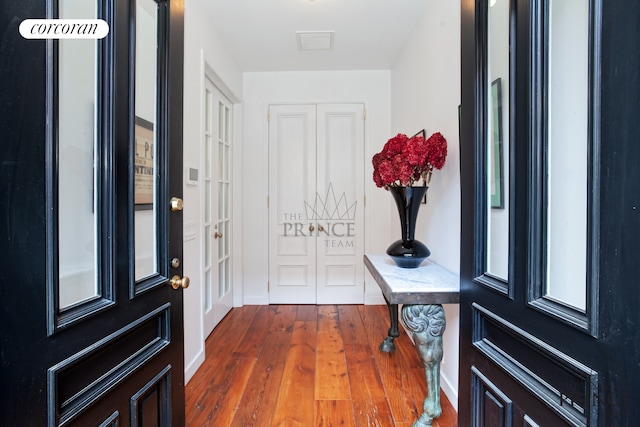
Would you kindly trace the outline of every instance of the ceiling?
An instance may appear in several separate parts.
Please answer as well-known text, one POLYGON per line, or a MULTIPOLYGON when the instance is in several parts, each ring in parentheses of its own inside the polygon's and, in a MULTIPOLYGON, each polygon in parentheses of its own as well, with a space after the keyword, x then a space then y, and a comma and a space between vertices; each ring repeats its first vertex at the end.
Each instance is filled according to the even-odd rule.
POLYGON ((243 72, 266 71, 343 70, 391 69, 416 24, 426 12, 427 0, 199 0, 207 12, 212 24, 243 72), (334 50, 299 50, 296 31, 334 31, 334 50))

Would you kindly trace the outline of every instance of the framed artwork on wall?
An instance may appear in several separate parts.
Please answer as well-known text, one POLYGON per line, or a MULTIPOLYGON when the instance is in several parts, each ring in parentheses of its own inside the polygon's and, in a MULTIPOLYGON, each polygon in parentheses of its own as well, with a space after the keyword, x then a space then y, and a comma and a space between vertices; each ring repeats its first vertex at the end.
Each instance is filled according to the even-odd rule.
MULTIPOLYGON (((424 129, 422 129, 412 136, 413 137, 417 136, 421 136, 426 139, 426 130, 424 129)), ((421 202, 421 204, 426 204, 427 202, 427 197, 426 192, 421 202)))
POLYGON ((152 209, 153 205, 155 184, 155 173, 154 128, 153 123, 136 116, 135 121, 134 139, 135 143, 134 152, 134 198, 135 210, 143 210, 152 209))

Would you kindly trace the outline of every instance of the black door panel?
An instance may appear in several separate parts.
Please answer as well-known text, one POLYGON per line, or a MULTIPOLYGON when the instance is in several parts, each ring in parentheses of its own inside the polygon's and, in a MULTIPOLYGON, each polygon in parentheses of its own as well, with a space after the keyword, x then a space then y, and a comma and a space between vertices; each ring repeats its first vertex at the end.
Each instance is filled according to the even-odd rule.
POLYGON ((182 212, 170 210, 169 198, 182 196, 182 108, 183 6, 181 1, 161 1, 155 4, 159 15, 157 63, 150 66, 158 69, 156 128, 157 161, 154 173, 156 205, 154 227, 158 250, 157 275, 143 283, 134 279, 135 259, 134 142, 134 45, 136 1, 115 0, 95 2, 98 16, 109 23, 111 33, 97 43, 96 58, 98 80, 95 103, 80 110, 95 111, 94 152, 93 202, 81 215, 94 215, 96 226, 96 277, 83 280, 97 283, 95 294, 63 307, 60 300, 59 213, 62 201, 57 197, 61 168, 74 166, 60 160, 58 79, 63 71, 59 61, 60 47, 58 41, 24 40, 17 30, 23 19, 55 17, 60 2, 52 0, 29 0, 21 2, 4 2, 0 7, 0 224, 0 277, 5 285, 0 286, 0 376, 4 396, 0 400, 0 426, 115 425, 163 426, 184 424, 184 374, 182 318, 182 289, 173 290, 168 278, 182 275, 182 268, 169 266, 170 258, 182 259, 182 212))
MULTIPOLYGON (((586 268, 567 277, 585 282, 584 306, 556 297, 568 284, 556 282, 552 293, 547 265, 557 262, 551 255, 548 205, 552 193, 550 146, 568 144, 571 140, 550 140, 548 126, 553 112, 548 100, 552 90, 549 64, 551 15, 553 8, 569 4, 558 0, 500 0, 496 2, 463 0, 461 10, 462 46, 461 175, 462 194, 459 424, 478 426, 628 426, 637 424, 640 407, 632 403, 640 399, 637 334, 639 323, 637 279, 640 273, 637 257, 640 238, 640 168, 631 165, 640 164, 640 122, 635 118, 640 100, 640 34, 636 28, 640 18, 640 4, 618 0, 571 2, 572 7, 588 5, 586 44, 588 48, 585 85, 588 95, 584 189, 586 208, 584 233, 586 245, 575 244, 577 254, 585 261, 586 268), (509 136, 508 181, 504 190, 508 197, 508 278, 487 274, 487 240, 491 235, 487 220, 491 215, 487 169, 492 166, 487 150, 490 87, 490 49, 487 19, 493 12, 491 2, 508 6, 508 94, 507 132, 509 136)), ((555 179, 571 178, 572 169, 566 168, 555 179)))

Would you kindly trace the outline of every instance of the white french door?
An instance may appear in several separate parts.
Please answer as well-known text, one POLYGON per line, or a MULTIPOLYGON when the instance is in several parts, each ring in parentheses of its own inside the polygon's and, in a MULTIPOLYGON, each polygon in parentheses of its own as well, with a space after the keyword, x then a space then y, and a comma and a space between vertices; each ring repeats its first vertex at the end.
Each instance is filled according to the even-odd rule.
POLYGON ((310 105, 270 105, 269 121, 269 303, 319 304, 364 303, 364 275, 362 259, 364 249, 364 104, 316 104, 310 105))
POLYGON ((204 99, 204 127, 203 131, 204 151, 204 196, 203 231, 204 241, 203 255, 204 317, 205 335, 209 335, 213 329, 231 309, 233 302, 231 279, 231 198, 230 191, 231 187, 232 117, 232 104, 215 86, 210 79, 205 78, 204 99))

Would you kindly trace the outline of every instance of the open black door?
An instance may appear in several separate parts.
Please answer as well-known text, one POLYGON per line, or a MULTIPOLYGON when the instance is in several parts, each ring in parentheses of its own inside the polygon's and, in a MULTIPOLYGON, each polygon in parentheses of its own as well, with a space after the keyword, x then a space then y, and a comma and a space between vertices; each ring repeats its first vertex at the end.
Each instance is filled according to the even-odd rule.
POLYGON ((617 0, 462 0, 462 74, 461 157, 462 202, 460 363, 459 420, 461 426, 636 426, 640 415, 640 361, 637 333, 640 322, 638 279, 640 272, 638 249, 640 241, 640 68, 640 3, 617 0))
POLYGON ((182 212, 182 125, 183 9, 182 0, 28 0, 0 3, 0 260, 0 382, 4 394, 0 400, 0 425, 5 426, 178 426, 184 424, 182 289, 189 281, 182 278, 182 212), (102 19, 109 24, 110 32, 104 39, 25 40, 18 31, 20 23, 27 18, 102 19))

